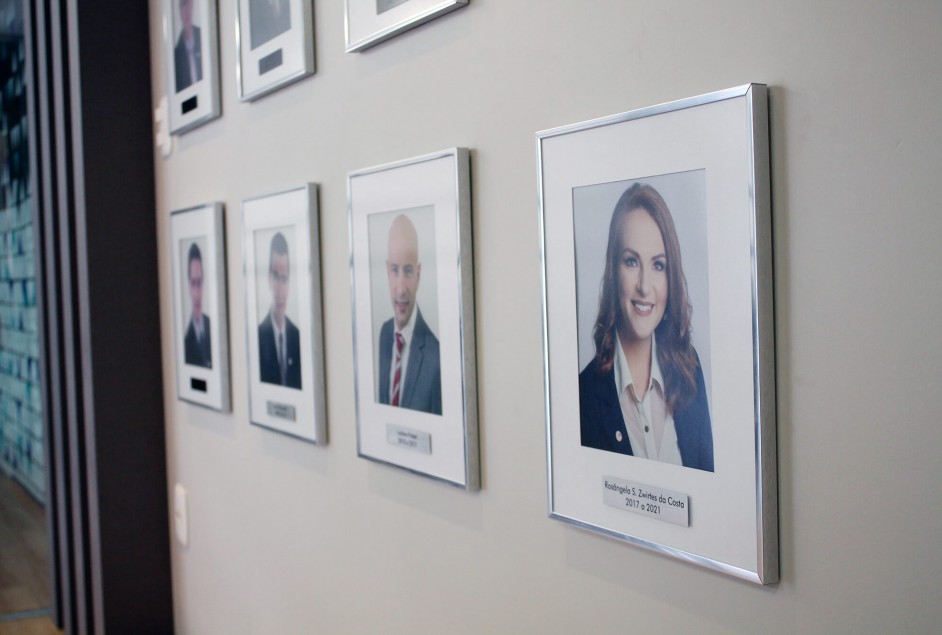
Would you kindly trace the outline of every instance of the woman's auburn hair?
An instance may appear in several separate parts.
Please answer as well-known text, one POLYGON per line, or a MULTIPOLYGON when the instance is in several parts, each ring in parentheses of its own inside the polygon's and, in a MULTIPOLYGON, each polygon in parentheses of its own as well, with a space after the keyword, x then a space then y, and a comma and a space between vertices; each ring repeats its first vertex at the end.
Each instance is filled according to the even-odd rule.
POLYGON ((621 304, 619 300, 618 268, 621 257, 620 230, 626 216, 631 211, 641 209, 647 212, 658 226, 664 243, 667 266, 668 290, 667 305, 662 319, 655 329, 658 360, 665 383, 664 388, 668 410, 673 413, 685 407, 697 393, 696 379, 697 357, 690 340, 691 328, 691 308, 688 298, 686 281, 683 273, 679 241, 671 214, 664 200, 655 188, 643 183, 635 183, 622 194, 615 206, 610 223, 604 273, 601 283, 599 308, 593 331, 598 372, 603 375, 611 370, 615 357, 616 333, 621 315, 621 304))

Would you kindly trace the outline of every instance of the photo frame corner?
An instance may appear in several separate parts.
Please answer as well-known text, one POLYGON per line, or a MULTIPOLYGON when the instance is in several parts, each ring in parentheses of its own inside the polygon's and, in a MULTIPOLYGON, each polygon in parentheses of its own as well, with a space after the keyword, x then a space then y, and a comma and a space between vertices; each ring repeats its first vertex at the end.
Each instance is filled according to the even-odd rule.
POLYGON ((469 0, 394 0, 344 0, 344 14, 345 48, 346 53, 362 53, 403 33, 468 5, 469 0))

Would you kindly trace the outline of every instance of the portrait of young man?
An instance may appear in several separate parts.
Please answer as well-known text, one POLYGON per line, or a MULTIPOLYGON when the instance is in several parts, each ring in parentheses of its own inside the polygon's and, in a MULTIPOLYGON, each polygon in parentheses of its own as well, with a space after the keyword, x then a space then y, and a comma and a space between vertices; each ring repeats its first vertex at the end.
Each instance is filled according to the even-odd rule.
POLYGON ((196 242, 192 242, 187 253, 187 283, 191 305, 191 309, 184 341, 185 363, 206 368, 212 368, 211 344, 210 339, 210 320, 203 312, 203 294, 204 274, 201 250, 196 242))
POLYGON ((421 280, 422 264, 419 260, 419 241, 415 226, 407 214, 399 214, 394 219, 388 233, 385 267, 393 316, 383 323, 380 331, 378 357, 378 387, 377 402, 384 404, 440 415, 442 411, 440 354, 439 341, 425 320, 417 303, 417 294, 421 280))
POLYGON ((199 27, 195 26, 193 14, 195 0, 172 0, 179 3, 180 30, 174 50, 175 84, 175 91, 179 92, 202 80, 203 74, 201 40, 201 32, 199 27))
POLYGON ((300 390, 302 386, 299 328, 286 316, 291 283, 291 270, 288 243, 283 233, 279 231, 275 233, 271 240, 269 254, 268 282, 271 298, 270 308, 265 318, 258 326, 258 337, 260 372, 260 380, 265 383, 279 385, 300 390))

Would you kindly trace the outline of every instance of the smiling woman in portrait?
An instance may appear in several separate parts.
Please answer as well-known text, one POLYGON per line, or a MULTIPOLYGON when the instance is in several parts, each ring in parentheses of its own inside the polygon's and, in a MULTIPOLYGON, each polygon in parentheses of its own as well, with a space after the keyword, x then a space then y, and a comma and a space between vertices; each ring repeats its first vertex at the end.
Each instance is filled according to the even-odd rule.
POLYGON ((651 185, 635 183, 621 195, 614 209, 609 227, 605 265, 593 335, 596 355, 579 374, 581 445, 708 471, 714 471, 711 423, 703 374, 699 359, 691 341, 691 311, 682 267, 680 245, 672 216, 662 196, 651 185))

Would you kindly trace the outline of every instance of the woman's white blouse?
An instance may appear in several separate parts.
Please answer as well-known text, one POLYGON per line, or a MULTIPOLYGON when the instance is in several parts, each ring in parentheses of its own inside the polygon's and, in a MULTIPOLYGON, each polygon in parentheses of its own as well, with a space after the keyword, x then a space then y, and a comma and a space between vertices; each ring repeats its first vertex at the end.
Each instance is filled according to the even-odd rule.
POLYGON ((657 356, 656 336, 652 335, 651 367, 649 384, 642 400, 637 399, 631 373, 620 340, 616 334, 616 355, 614 369, 614 375, 621 409, 633 455, 682 466, 673 417, 667 412, 663 379, 657 356))

